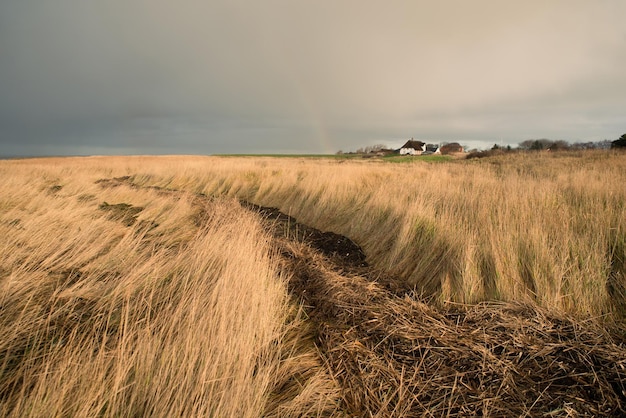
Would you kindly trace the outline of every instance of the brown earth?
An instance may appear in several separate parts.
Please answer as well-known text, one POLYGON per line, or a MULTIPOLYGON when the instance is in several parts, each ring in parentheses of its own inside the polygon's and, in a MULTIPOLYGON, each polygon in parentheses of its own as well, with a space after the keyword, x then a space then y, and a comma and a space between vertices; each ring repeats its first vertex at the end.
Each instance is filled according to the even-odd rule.
POLYGON ((337 265, 351 268, 358 267, 367 267, 366 256, 361 247, 345 236, 332 232, 324 232, 312 227, 299 223, 296 219, 281 212, 276 208, 260 206, 246 201, 239 201, 243 208, 259 213, 263 217, 268 228, 272 230, 274 236, 279 237, 288 237, 289 240, 305 243, 325 255, 337 265))
MULTIPOLYGON (((323 232, 300 223, 276 209, 241 201, 242 206, 259 214, 272 236, 282 267, 290 278, 289 289, 295 299, 302 302, 312 325, 312 337, 323 360, 340 386, 345 410, 349 416, 409 417, 420 416, 626 416, 626 341, 624 329, 570 317, 534 306, 511 303, 494 303, 443 309, 425 302, 401 285, 401 278, 389 278, 367 265, 365 255, 359 246, 348 238, 332 232, 323 232)), ((138 188, 129 177, 101 181, 103 187, 129 186, 138 188)), ((164 193, 178 194, 183 192, 152 187, 164 193)), ((212 197, 195 195, 199 202, 212 197)))
POLYGON ((127 226, 132 226, 136 222, 138 214, 143 211, 143 207, 137 207, 127 203, 109 204, 107 202, 103 202, 103 203, 99 205, 99 209, 109 213, 109 219, 116 220, 121 222, 127 226))

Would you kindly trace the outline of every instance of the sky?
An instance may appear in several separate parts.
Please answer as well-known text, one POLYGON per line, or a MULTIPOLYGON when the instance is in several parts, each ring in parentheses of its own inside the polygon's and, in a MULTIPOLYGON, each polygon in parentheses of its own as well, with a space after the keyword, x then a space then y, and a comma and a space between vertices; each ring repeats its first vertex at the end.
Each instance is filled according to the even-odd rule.
POLYGON ((626 132, 626 0, 531 0, 523 1, 485 0, 398 1, 250 0, 114 0, 100 1, 68 0, 0 0, 0 156, 126 154, 306 153, 334 153, 376 144, 398 147, 411 138, 436 143, 457 141, 469 148, 486 148, 495 143, 515 145, 527 139, 563 139, 572 142, 614 140, 626 132))

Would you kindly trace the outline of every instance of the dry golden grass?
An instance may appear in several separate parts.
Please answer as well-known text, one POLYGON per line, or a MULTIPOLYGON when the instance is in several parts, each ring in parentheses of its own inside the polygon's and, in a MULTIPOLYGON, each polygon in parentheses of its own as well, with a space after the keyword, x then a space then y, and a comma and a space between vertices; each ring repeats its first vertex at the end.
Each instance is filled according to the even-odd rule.
POLYGON ((349 236, 364 248, 370 263, 387 273, 401 278, 418 291, 441 302, 473 303, 488 300, 532 302, 547 308, 584 315, 600 316, 616 312, 625 313, 626 189, 626 159, 624 153, 600 152, 508 155, 491 159, 440 163, 388 164, 378 161, 351 161, 311 159, 245 158, 171 158, 133 178, 137 184, 198 192, 213 196, 234 196, 267 206, 273 206, 309 225, 349 236))
MULTIPOLYGON (((623 321, 626 304, 626 155, 606 152, 572 154, 528 154, 470 161, 394 164, 377 161, 266 158, 170 157, 101 157, 0 161, 0 310, 0 415, 13 416, 342 416, 351 396, 342 385, 355 385, 316 348, 318 334, 297 301, 290 296, 286 284, 296 273, 285 268, 275 241, 259 217, 241 207, 235 198, 277 208, 309 225, 349 236, 363 247, 373 268, 382 276, 393 277, 432 301, 434 307, 490 301, 513 301, 560 314, 623 321), (119 176, 131 176, 122 182, 99 182, 119 176)), ((380 417, 388 407, 400 415, 402 403, 416 394, 395 395, 393 406, 380 399, 370 399, 380 417)), ((447 414, 463 396, 451 393, 447 414)), ((340 332, 345 347, 359 346, 340 332)), ((400 369, 401 390, 408 388, 400 369)), ((473 359, 480 342, 467 353, 473 359)), ((545 345, 537 344, 537 353, 545 353, 545 345)), ((380 342, 374 339, 370 348, 376 351, 380 342)), ((615 364, 624 364, 620 353, 615 364)))
POLYGON ((127 173, 142 166, 123 160, 66 159, 1 163, 2 192, 0 196, 0 309, 0 416, 210 416, 231 417, 280 415, 290 410, 322 412, 336 409, 336 391, 312 344, 306 342, 308 332, 301 314, 290 304, 283 275, 272 258, 268 238, 256 217, 231 200, 197 202, 191 195, 164 196, 155 191, 100 187, 94 182, 104 176, 127 173), (100 209, 103 203, 125 203, 141 209, 131 227, 128 219, 100 209), (294 375, 302 378, 301 386, 289 392, 294 375), (280 396, 273 392, 285 387, 280 396))

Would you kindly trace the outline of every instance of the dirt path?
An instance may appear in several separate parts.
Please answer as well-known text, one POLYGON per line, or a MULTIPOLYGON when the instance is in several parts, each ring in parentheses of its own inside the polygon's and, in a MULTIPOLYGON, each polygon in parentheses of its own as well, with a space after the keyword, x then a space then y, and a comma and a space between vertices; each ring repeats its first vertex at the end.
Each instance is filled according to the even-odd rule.
MULTIPOLYGON (((315 340, 326 363, 340 384, 346 409, 351 416, 407 417, 424 416, 624 416, 626 412, 626 350, 622 333, 608 331, 594 324, 554 314, 539 308, 515 304, 490 304, 445 311, 424 303, 368 266, 364 252, 347 237, 306 226, 276 209, 241 201, 242 206, 259 214, 272 236, 283 267, 290 277, 289 288, 293 296, 304 304, 316 334, 315 340)), ((130 177, 101 181, 105 188, 123 184, 136 188, 130 177)), ((154 188, 164 193, 182 193, 177 191, 154 188)), ((196 195, 199 202, 211 197, 196 195)))

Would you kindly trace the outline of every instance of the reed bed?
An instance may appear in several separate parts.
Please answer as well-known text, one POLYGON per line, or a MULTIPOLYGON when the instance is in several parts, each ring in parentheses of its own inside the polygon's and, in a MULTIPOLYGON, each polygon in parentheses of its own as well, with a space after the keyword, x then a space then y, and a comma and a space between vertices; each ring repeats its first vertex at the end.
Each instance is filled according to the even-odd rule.
POLYGON ((60 158, 0 161, 0 370, 0 414, 4 416, 456 416, 479 415, 508 416, 618 416, 625 413, 626 211, 626 158, 621 152, 523 154, 468 161, 389 163, 377 160, 177 156, 60 158))
POLYGON ((390 164, 378 161, 233 157, 159 160, 159 167, 147 168, 132 180, 138 184, 185 190, 215 196, 232 196, 262 205, 276 207, 307 225, 348 236, 362 246, 371 264, 393 276, 402 278, 409 288, 440 303, 476 303, 484 301, 520 301, 584 316, 602 317, 616 314, 621 317, 625 315, 626 263, 626 159, 624 153, 599 151, 594 152, 538 153, 507 155, 481 160, 426 163, 390 164))
POLYGON ((97 185, 100 176, 125 172, 125 164, 93 166, 90 161, 72 159, 0 163, 3 182, 0 198, 0 326, 0 416, 215 416, 232 417, 283 416, 290 413, 317 415, 338 409, 338 391, 311 341, 302 310, 290 301, 284 275, 279 269, 267 235, 256 216, 231 199, 200 201, 185 193, 172 197, 154 191, 97 185))

